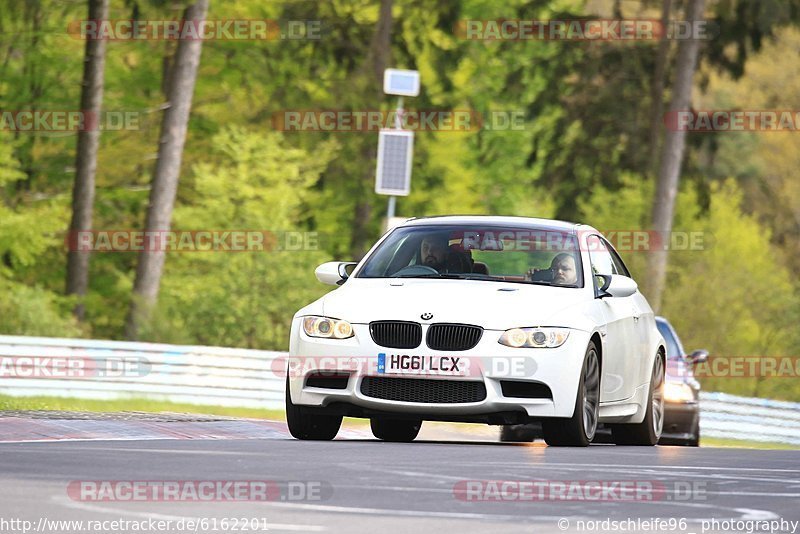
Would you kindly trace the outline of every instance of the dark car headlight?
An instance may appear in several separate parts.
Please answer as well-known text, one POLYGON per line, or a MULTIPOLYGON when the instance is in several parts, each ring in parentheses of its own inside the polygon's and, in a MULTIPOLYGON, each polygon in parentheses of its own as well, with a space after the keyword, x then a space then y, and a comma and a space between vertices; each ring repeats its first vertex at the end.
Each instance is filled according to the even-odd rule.
POLYGON ((666 401, 673 402, 693 402, 695 398, 693 389, 687 383, 667 382, 664 389, 664 397, 666 401))

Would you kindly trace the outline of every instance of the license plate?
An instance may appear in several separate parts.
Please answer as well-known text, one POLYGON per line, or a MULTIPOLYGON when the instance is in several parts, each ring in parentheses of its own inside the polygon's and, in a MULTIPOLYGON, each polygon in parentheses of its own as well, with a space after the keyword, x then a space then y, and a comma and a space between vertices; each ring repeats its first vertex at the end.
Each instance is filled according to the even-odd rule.
POLYGON ((466 373, 466 363, 463 358, 451 356, 431 356, 400 354, 379 353, 377 371, 381 374, 402 374, 425 375, 462 376, 466 373))

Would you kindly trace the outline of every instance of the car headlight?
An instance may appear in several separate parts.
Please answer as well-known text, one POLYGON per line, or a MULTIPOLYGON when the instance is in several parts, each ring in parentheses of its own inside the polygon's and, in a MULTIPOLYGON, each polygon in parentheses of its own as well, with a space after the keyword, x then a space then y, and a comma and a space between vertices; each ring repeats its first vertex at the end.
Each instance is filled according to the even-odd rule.
POLYGON ((499 343, 506 346, 517 348, 553 348, 561 346, 567 339, 569 335, 569 329, 565 328, 540 328, 516 328, 505 331, 499 339, 499 343))
POLYGON ((673 402, 691 402, 695 400, 694 393, 691 387, 684 383, 672 383, 668 382, 665 384, 664 395, 665 400, 673 402))
POLYGON ((353 336, 353 329, 349 322, 320 316, 308 316, 303 318, 303 329, 306 334, 311 337, 345 339, 353 336))

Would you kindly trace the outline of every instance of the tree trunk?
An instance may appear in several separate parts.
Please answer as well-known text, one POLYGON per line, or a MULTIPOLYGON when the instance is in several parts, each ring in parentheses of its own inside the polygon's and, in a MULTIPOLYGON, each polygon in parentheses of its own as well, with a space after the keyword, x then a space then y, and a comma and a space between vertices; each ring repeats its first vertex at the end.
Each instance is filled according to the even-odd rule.
POLYGON ((656 59, 654 76, 651 85, 651 102, 650 111, 648 171, 652 177, 658 168, 658 150, 663 121, 663 96, 665 80, 665 74, 670 42, 666 32, 671 10, 671 0, 662 0, 662 8, 661 23, 663 32, 660 38, 656 59))
MULTIPOLYGON (((653 229, 661 235, 661 242, 667 245, 670 241, 674 212, 685 145, 686 131, 675 129, 666 131, 653 203, 652 214, 653 229)), ((688 110, 690 105, 693 75, 696 69, 700 42, 697 38, 680 42, 676 67, 676 77, 669 111, 672 113, 683 110, 688 110)), ((650 251, 648 258, 648 300, 657 313, 660 308, 665 282, 668 257, 668 251, 664 248, 658 247, 650 251)), ((691 23, 703 19, 704 0, 691 0, 688 6, 687 21, 691 23)))
MULTIPOLYGON (((376 102, 380 102, 383 98, 383 74, 391 59, 391 50, 392 10, 393 0, 381 0, 379 16, 372 39, 367 61, 371 71, 372 82, 367 87, 374 87, 376 102)), ((355 206, 353 234, 351 244, 351 257, 358 260, 366 251, 370 236, 368 228, 372 213, 372 189, 371 184, 374 179, 374 163, 362 179, 362 185, 359 198, 355 206)), ((376 142, 365 148, 363 155, 366 161, 375 161, 377 146, 376 142)))
MULTIPOLYGON (((167 109, 163 117, 156 168, 151 188, 145 226, 145 232, 165 232, 170 230, 172 213, 178 185, 182 155, 201 52, 202 39, 184 39, 179 41, 170 77, 167 109)), ((148 322, 157 299, 165 257, 164 247, 158 244, 151 249, 140 252, 132 298, 126 325, 126 335, 128 339, 137 339, 142 325, 148 322)), ((185 10, 183 20, 192 21, 198 25, 205 20, 209 0, 199 0, 185 10)))
MULTIPOLYGON (((84 115, 84 128, 78 132, 76 156, 76 174, 73 187, 72 208, 72 217, 69 230, 70 236, 69 243, 76 243, 76 233, 91 230, 92 224, 97 156, 100 136, 99 117, 102 105, 104 86, 104 71, 106 44, 106 39, 87 39, 86 43, 80 108, 84 115)), ((71 246, 67 259, 66 294, 77 295, 79 299, 72 313, 80 320, 85 318, 85 305, 83 301, 88 289, 90 251, 73 250, 71 246)), ((89 0, 88 20, 104 20, 108 18, 108 0, 89 0)))

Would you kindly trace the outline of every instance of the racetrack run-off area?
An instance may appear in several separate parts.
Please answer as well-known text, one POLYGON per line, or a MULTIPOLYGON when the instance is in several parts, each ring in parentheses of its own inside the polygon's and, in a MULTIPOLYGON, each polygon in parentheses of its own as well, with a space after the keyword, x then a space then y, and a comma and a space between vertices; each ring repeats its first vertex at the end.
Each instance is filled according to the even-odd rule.
MULTIPOLYGON (((555 448, 534 444, 499 443, 484 436, 423 434, 413 443, 386 443, 373 439, 366 430, 344 430, 333 442, 303 442, 292 439, 281 422, 169 414, 118 414, 54 419, 23 412, 0 419, 0 497, 6 517, 29 521, 35 526, 41 521, 171 521, 173 530, 179 521, 199 520, 198 531, 209 530, 224 519, 256 520, 258 529, 279 532, 426 532, 445 529, 461 532, 581 532, 592 526, 602 532, 602 521, 631 521, 628 531, 644 531, 641 521, 670 520, 676 525, 661 531, 714 532, 710 520, 765 521, 798 520, 796 503, 800 493, 800 451, 667 447, 624 447, 597 444, 586 448, 555 448), (223 481, 253 484, 257 480, 275 489, 265 500, 252 493, 237 501, 223 490, 210 502, 185 489, 223 481), (151 489, 181 483, 181 491, 170 498, 151 489), (151 491, 135 494, 129 490, 136 481, 150 483, 151 491), (586 481, 607 487, 599 499, 586 481), (536 481, 545 491, 524 492, 536 481), (489 481, 506 482, 492 487, 489 481)), ((63 532, 81 530, 75 522, 63 532)))

